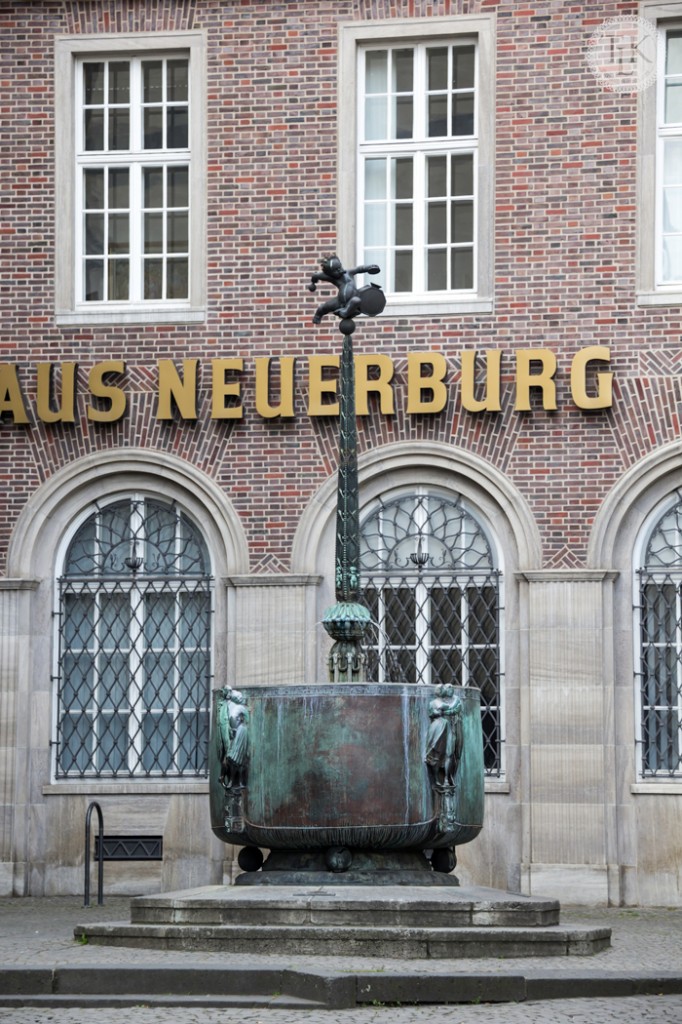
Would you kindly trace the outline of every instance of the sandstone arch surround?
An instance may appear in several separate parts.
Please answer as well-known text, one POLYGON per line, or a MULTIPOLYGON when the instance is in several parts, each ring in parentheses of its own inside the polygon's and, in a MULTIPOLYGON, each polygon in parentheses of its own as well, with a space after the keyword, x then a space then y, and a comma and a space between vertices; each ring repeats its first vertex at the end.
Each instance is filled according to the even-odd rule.
MULTIPOLYGON (((227 675, 230 646, 226 581, 229 573, 244 573, 249 565, 246 535, 228 497, 206 474, 173 454, 148 449, 126 448, 92 454, 64 466, 37 489, 20 514, 9 542, 7 576, 0 579, 0 862, 0 894, 70 893, 82 890, 82 831, 85 806, 90 798, 102 799, 107 827, 118 832, 117 819, 129 818, 128 831, 159 831, 168 836, 169 857, 163 860, 162 883, 166 888, 193 884, 200 877, 221 880, 224 849, 209 837, 194 850, 181 821, 191 824, 194 832, 205 817, 205 783, 104 782, 51 784, 51 766, 54 579, 60 546, 85 509, 94 500, 137 491, 176 501, 198 524, 207 541, 216 580, 214 627, 214 675, 221 680, 227 675)), ((148 891, 160 884, 143 864, 136 877, 116 882, 113 865, 107 891, 148 891)))
MULTIPOLYGON (((462 880, 519 891, 523 844, 526 776, 521 745, 524 692, 527 676, 523 618, 516 581, 520 571, 528 571, 541 565, 541 544, 538 530, 526 500, 505 475, 475 454, 441 442, 407 442, 395 443, 363 453, 358 461, 361 510, 379 497, 421 486, 461 495, 487 528, 497 546, 504 587, 504 658, 503 713, 505 721, 504 772, 501 778, 486 780, 486 824, 477 842, 461 848, 458 872, 462 880)), ((310 620, 315 621, 316 679, 326 679, 328 641, 320 622, 325 609, 334 602, 334 545, 337 477, 333 473, 314 493, 299 522, 292 549, 292 573, 321 578, 310 620)))
POLYGON ((635 650, 638 639, 635 633, 634 607, 637 601, 635 574, 644 532, 656 511, 677 492, 682 491, 682 441, 678 440, 652 451, 629 468, 605 498, 595 518, 588 547, 588 565, 594 569, 610 570, 613 630, 604 637, 608 669, 604 681, 607 711, 610 722, 610 746, 605 747, 605 760, 612 782, 615 809, 609 838, 612 856, 619 873, 618 901, 626 905, 682 905, 682 878, 678 864, 682 843, 682 781, 678 778, 643 779, 638 777, 639 761, 636 747, 638 703, 635 650))
MULTIPOLYGON (((440 442, 401 442, 369 451, 360 456, 358 464, 361 507, 387 491, 422 484, 460 493, 482 512, 494 526, 501 544, 511 543, 515 549, 513 568, 519 570, 531 569, 542 564, 540 535, 529 507, 521 493, 498 469, 472 453, 440 442)), ((333 562, 324 561, 323 539, 330 529, 333 535, 336 501, 336 474, 332 474, 321 486, 310 501, 299 522, 292 548, 292 572, 317 572, 333 577, 333 562)))

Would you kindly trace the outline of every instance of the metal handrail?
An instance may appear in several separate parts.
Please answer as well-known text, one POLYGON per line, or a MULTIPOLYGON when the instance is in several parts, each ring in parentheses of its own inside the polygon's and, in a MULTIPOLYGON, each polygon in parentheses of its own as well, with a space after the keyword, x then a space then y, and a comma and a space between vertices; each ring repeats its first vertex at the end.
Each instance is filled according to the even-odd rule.
POLYGON ((97 899, 98 905, 103 905, 103 855, 104 851, 103 834, 103 816, 100 804, 94 801, 89 804, 86 814, 85 827, 84 887, 84 907, 90 907, 90 875, 91 823, 92 811, 96 810, 98 818, 99 847, 97 856, 98 862, 98 886, 97 899))

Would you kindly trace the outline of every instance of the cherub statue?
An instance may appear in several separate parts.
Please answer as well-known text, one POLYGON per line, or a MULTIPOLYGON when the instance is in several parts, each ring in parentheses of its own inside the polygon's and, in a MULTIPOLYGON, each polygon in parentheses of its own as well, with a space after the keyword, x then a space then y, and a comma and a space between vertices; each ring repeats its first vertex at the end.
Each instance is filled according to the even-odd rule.
POLYGON ((337 255, 329 255, 321 260, 321 272, 312 273, 308 291, 316 292, 318 282, 323 281, 335 285, 338 290, 337 295, 321 304, 317 309, 313 317, 313 323, 318 324, 328 313, 333 313, 342 319, 351 319, 363 311, 368 315, 377 315, 384 307, 386 301, 379 286, 372 285, 359 290, 353 277, 358 274, 378 274, 381 268, 375 264, 362 265, 346 271, 337 255), (366 301, 371 295, 371 302, 366 301))

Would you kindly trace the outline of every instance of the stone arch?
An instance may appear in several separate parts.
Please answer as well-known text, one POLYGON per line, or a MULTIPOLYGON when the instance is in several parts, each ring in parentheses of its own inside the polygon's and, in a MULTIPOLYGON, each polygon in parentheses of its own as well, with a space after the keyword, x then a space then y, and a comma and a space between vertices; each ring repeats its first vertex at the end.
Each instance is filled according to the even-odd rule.
MULTIPOLYGON (((507 555, 505 559, 507 572, 538 568, 542 563, 540 534, 526 500, 504 474, 476 455, 443 443, 431 442, 401 442, 364 453, 359 460, 360 502, 363 507, 383 493, 418 483, 460 493, 490 522, 494 523, 497 536, 507 555)), ((334 559, 328 560, 328 539, 333 533, 336 502, 336 475, 326 480, 311 499, 299 522, 292 549, 292 572, 316 572, 331 577, 334 559)))
POLYGON ((248 571, 248 549, 244 531, 232 504, 221 489, 201 471, 174 455, 164 452, 132 448, 95 453, 68 464, 53 475, 33 494, 22 511, 11 536, 8 554, 8 576, 16 578, 44 578, 52 575, 52 565, 45 564, 49 558, 53 563, 58 544, 75 519, 88 504, 110 492, 141 489, 180 502, 197 520, 206 535, 214 559, 216 576, 248 571))

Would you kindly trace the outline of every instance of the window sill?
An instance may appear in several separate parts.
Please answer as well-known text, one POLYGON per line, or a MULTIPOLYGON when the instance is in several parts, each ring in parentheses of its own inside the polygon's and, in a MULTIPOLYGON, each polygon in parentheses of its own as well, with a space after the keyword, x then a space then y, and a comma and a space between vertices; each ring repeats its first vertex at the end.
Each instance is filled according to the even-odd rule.
POLYGON ((196 780, 188 781, 184 783, 179 781, 154 782, 147 780, 134 781, 128 780, 119 782, 91 780, 93 781, 54 783, 43 785, 42 796, 90 796, 94 797, 105 796, 150 796, 184 794, 197 794, 206 795, 209 791, 209 782, 196 780))
POLYGON ((682 291, 673 291, 669 292, 648 292, 638 293, 637 298, 637 306, 642 307, 655 307, 678 306, 682 306, 682 291))
POLYGON ((60 312, 55 313, 55 325, 61 327, 134 324, 170 324, 203 323, 206 319, 206 311, 202 308, 177 310, 157 307, 153 309, 136 310, 130 309, 103 310, 60 312))
POLYGON ((629 791, 634 795, 646 795, 667 796, 671 795, 682 796, 682 779, 661 779, 656 781, 644 782, 632 784, 629 791))
POLYGON ((491 314, 494 309, 494 304, 492 299, 472 297, 467 299, 457 300, 451 299, 439 301, 418 300, 402 302, 393 298, 388 298, 386 308, 378 319, 393 318, 407 316, 436 316, 479 313, 480 314, 491 314))
POLYGON ((485 779, 484 790, 486 794, 509 794, 511 790, 509 782, 507 782, 495 779, 485 779))

